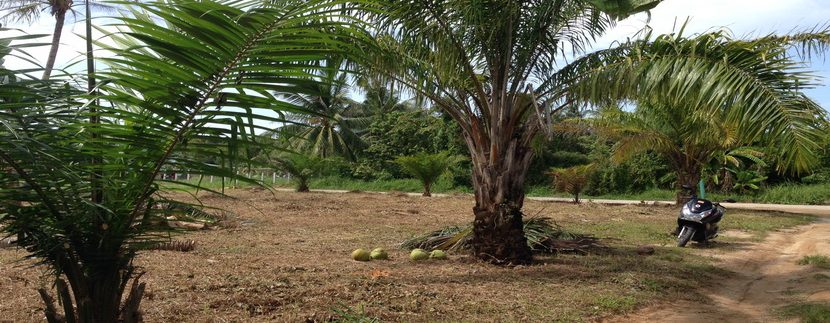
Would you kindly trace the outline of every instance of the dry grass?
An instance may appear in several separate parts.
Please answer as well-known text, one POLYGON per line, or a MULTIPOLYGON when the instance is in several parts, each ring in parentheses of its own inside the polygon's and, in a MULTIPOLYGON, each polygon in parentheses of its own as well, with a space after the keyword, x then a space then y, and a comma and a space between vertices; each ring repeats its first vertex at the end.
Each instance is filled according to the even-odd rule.
MULTIPOLYGON (((147 322, 202 322, 323 321, 333 318, 335 309, 362 307, 365 314, 386 321, 583 321, 625 312, 652 303, 697 297, 681 291, 696 284, 686 277, 703 278, 718 271, 707 258, 698 255, 707 249, 674 249, 671 235, 676 209, 660 207, 576 205, 527 202, 527 214, 551 217, 569 230, 597 235, 611 248, 598 254, 539 257, 537 265, 511 269, 491 266, 462 255, 452 254, 450 261, 411 263, 406 252, 395 247, 406 238, 448 225, 464 224, 470 222, 472 202, 469 197, 429 198, 367 194, 274 193, 239 190, 231 193, 239 199, 204 197, 203 202, 237 213, 236 224, 217 230, 200 231, 181 238, 195 241, 196 249, 190 252, 150 251, 142 253, 137 262, 146 272, 147 292, 142 305, 147 322), (352 262, 351 250, 358 248, 384 247, 390 252, 390 261, 352 262), (641 242, 657 246, 656 255, 639 257, 634 249, 641 242)), ((25 262, 17 262, 25 253, 6 249, 0 251, 0 318, 23 322, 43 320, 35 288, 48 280, 25 262)), ((795 220, 781 221, 779 227, 803 223, 795 220)), ((759 221, 763 217, 743 213, 748 220, 759 221)))

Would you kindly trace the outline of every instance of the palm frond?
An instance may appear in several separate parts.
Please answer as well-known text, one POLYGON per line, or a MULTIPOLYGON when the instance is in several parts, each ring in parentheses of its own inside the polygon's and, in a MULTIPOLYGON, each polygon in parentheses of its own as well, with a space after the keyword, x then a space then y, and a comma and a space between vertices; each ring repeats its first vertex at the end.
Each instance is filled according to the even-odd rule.
MULTIPOLYGON (((567 231, 553 221, 552 219, 544 217, 533 217, 524 219, 524 232, 528 245, 533 251, 545 253, 551 253, 559 251, 558 245, 563 241, 593 240, 591 237, 567 231)), ((401 243, 401 249, 410 250, 417 248, 428 250, 433 250, 437 249, 455 251, 466 251, 470 249, 469 242, 472 236, 472 225, 466 226, 451 226, 426 233, 426 234, 408 239, 401 243)))
MULTIPOLYGON (((599 104, 606 104, 611 100, 626 100, 643 103, 657 103, 667 109, 670 107, 679 113, 690 114, 680 126, 685 124, 696 125, 702 122, 722 120, 729 124, 738 125, 742 144, 763 140, 779 148, 778 155, 787 168, 797 172, 806 171, 814 165, 820 126, 825 120, 825 112, 799 91, 817 85, 815 76, 802 68, 801 63, 790 56, 788 43, 777 39, 751 41, 737 40, 723 30, 690 37, 679 35, 646 36, 642 39, 631 41, 616 48, 595 52, 574 62, 556 73, 562 87, 566 87, 568 95, 599 104)), ((799 35, 799 39, 823 39, 822 33, 812 38, 808 35, 799 35)))

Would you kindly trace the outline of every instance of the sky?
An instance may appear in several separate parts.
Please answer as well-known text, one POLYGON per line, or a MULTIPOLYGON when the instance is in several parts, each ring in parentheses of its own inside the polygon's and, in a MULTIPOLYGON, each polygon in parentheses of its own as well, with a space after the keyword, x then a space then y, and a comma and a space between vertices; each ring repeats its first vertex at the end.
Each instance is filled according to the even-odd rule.
MULTIPOLYGON (((674 32, 688 18, 689 22, 684 33, 688 35, 725 28, 738 37, 747 37, 811 29, 818 26, 830 26, 830 0, 666 0, 650 12, 650 18, 644 13, 633 16, 619 22, 617 26, 596 42, 594 49, 608 48, 616 41, 624 41, 648 24, 657 34, 674 32)), ((79 60, 84 49, 84 43, 81 36, 83 32, 83 22, 74 23, 70 13, 64 32, 56 66, 60 67, 79 60)), ((52 34, 55 20, 45 11, 34 25, 13 24, 8 27, 21 29, 30 34, 52 34)), ((820 57, 813 57, 813 61, 808 65, 808 69, 815 71, 818 76, 824 78, 824 82, 830 83, 830 59, 826 60, 820 57)), ((806 90, 809 96, 821 104, 826 109, 830 110, 830 85, 806 90)), ((41 47, 29 51, 34 58, 41 62, 45 62, 48 52, 48 47, 41 47)), ((23 61, 11 58, 4 64, 11 69, 27 67, 23 61)), ((7 36, 8 32, 0 32, 0 38, 7 36)))

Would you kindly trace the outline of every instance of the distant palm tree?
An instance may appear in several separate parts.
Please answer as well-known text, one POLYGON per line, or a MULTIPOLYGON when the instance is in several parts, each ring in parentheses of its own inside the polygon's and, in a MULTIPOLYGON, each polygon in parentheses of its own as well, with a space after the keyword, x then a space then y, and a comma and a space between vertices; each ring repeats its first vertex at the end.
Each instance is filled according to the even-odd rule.
MULTIPOLYGON (((72 0, 4 0, 0 2, 0 22, 23 22, 31 24, 40 18, 41 12, 48 10, 55 19, 55 25, 53 33, 49 55, 47 59, 42 78, 47 81, 50 77, 55 64, 67 13, 73 11, 73 7, 76 5, 86 6, 88 2, 81 0, 76 1, 72 0)), ((103 3, 89 2, 90 6, 97 9, 111 10, 114 8, 103 3)))
POLYGON ((403 170, 422 182, 424 190, 423 196, 427 197, 431 197, 431 189, 433 185, 439 178, 443 174, 451 167, 464 159, 462 156, 455 156, 451 155, 447 152, 441 152, 434 154, 428 154, 424 152, 409 156, 401 156, 395 159, 395 162, 399 164, 403 170))
POLYGON ((290 149, 307 153, 308 155, 326 158, 338 156, 350 160, 354 160, 356 148, 364 146, 359 134, 368 124, 368 120, 359 105, 348 97, 349 87, 347 81, 347 74, 339 68, 343 61, 337 58, 326 61, 327 68, 323 69, 317 77, 321 82, 308 85, 299 92, 286 94, 285 99, 293 104, 300 106, 311 113, 294 114, 288 113, 285 117, 292 123, 282 127, 280 131, 283 139, 288 141, 288 145, 290 149))
POLYGON ((414 100, 402 100, 395 90, 385 85, 375 85, 364 88, 366 92, 365 99, 361 106, 364 112, 369 115, 374 116, 382 115, 387 113, 399 111, 414 111, 418 109, 418 107, 414 102, 414 100))

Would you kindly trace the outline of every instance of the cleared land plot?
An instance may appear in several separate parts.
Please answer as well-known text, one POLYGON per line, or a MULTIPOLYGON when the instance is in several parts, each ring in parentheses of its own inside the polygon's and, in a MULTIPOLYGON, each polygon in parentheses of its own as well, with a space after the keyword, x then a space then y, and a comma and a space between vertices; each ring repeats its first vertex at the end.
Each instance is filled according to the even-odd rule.
MULTIPOLYGON (((430 198, 354 193, 350 194, 296 193, 237 190, 230 193, 238 199, 204 196, 201 201, 236 213, 226 228, 201 231, 173 238, 196 240, 195 252, 149 251, 141 255, 136 263, 146 270, 147 294, 142 306, 147 322, 178 321, 323 321, 335 317, 333 308, 363 308, 366 315, 390 321, 521 321, 588 321, 675 299, 700 300, 700 294, 687 292, 698 284, 688 278, 705 279, 711 275, 730 275, 714 266, 719 261, 708 254, 741 249, 764 236, 767 231, 808 223, 813 217, 729 211, 721 227, 741 234, 727 235, 712 246, 677 249, 671 235, 677 210, 670 207, 575 205, 556 203, 528 202, 524 208, 528 216, 549 216, 571 232, 594 234, 608 247, 583 255, 538 255, 538 265, 511 269, 491 266, 456 253, 447 261, 409 262, 406 251, 395 248, 403 239, 441 227, 471 222, 472 199, 468 197, 430 198), (351 250, 358 248, 386 247, 392 260, 363 263, 350 260, 351 250), (635 248, 643 243, 657 246, 653 256, 639 256, 635 248)), ((0 253, 0 318, 16 321, 33 321, 42 318, 36 287, 49 282, 28 262, 17 261, 25 254, 18 250, 4 249, 0 253)))

